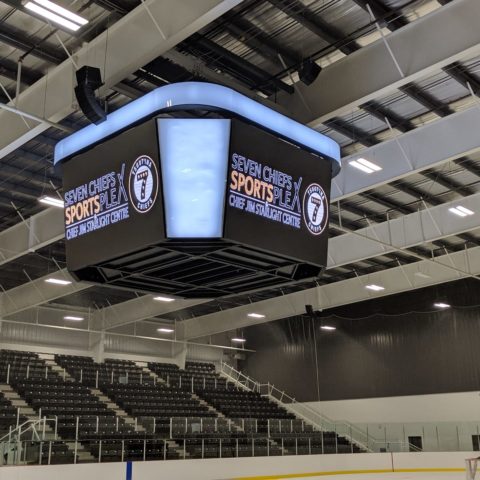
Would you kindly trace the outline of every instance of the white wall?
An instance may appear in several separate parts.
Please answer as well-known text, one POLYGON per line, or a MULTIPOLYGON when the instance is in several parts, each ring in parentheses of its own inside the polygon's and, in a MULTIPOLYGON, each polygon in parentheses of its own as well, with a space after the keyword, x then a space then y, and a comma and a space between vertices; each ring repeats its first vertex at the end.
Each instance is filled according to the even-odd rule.
MULTIPOLYGON (((90 333, 84 330, 66 330, 43 327, 33 324, 27 324, 8 322, 4 322, 0 321, 0 348, 35 352, 40 353, 65 354, 95 357, 96 348, 99 338, 98 333, 90 333)), ((112 335, 106 333, 103 346, 104 358, 114 358, 138 361, 150 361, 175 363, 182 367, 185 363, 185 358, 179 359, 177 354, 178 350, 186 350, 186 359, 204 361, 219 364, 223 357, 224 349, 206 345, 190 345, 178 344, 166 341, 161 341, 140 337, 112 335)))
POLYGON ((339 434, 350 435, 350 429, 343 424, 347 422, 353 424, 364 433, 357 434, 353 431, 354 437, 374 451, 401 451, 406 449, 411 436, 421 436, 424 451, 460 451, 474 448, 473 435, 480 435, 480 396, 478 392, 459 393, 349 400, 305 403, 298 406, 307 405, 336 423, 335 427, 327 427, 333 430, 335 428, 339 434))
POLYGON ((426 395, 347 400, 316 402, 306 403, 317 411, 334 420, 344 420, 354 423, 399 423, 422 422, 457 422, 480 421, 480 392, 472 392, 426 395))
MULTIPOLYGON (((93 352, 89 350, 83 350, 42 346, 18 344, 8 344, 0 342, 0 349, 6 349, 30 352, 53 355, 58 354, 84 356, 93 356, 93 352)), ((107 358, 129 360, 141 362, 153 362, 176 363, 175 359, 173 358, 157 356, 152 356, 128 354, 122 354, 107 352, 104 357, 107 358)))
MULTIPOLYGON (((453 468, 461 472, 465 465, 464 459, 473 456, 473 452, 455 452, 457 453, 425 454, 380 454, 324 455, 276 457, 266 457, 231 459, 188 460, 157 462, 133 462, 133 480, 171 479, 180 480, 210 480, 273 475, 279 478, 294 474, 299 474, 336 472, 369 471, 371 475, 349 476, 352 480, 356 478, 366 480, 371 478, 381 480, 382 473, 402 470, 427 468, 432 469, 453 468)), ((0 467, 0 480, 49 480, 53 478, 75 480, 106 480, 126 480, 126 465, 119 463, 110 463, 106 464, 92 464, 55 466, 0 467)))

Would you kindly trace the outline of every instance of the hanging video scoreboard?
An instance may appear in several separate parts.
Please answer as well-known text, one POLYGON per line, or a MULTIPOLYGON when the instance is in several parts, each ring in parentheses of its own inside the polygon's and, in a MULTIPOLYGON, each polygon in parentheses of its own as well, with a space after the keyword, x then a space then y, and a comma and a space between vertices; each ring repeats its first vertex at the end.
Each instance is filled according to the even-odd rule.
MULTIPOLYGON (((162 150, 158 140, 162 135, 156 129, 167 128, 169 120, 156 121, 152 119, 100 144, 66 162, 63 167, 65 214, 65 231, 68 267, 74 270, 123 255, 148 245, 183 237, 167 237, 166 221, 179 222, 183 221, 192 228, 184 238, 206 238, 202 232, 196 233, 195 212, 202 210, 202 197, 188 203, 189 192, 196 187, 194 178, 202 175, 209 167, 204 162, 197 165, 195 156, 183 163, 184 177, 191 176, 192 180, 183 181, 181 175, 175 178, 176 184, 161 184, 162 169, 170 168, 180 161, 166 153, 164 159, 159 155, 162 150), (164 191, 169 191, 169 196, 165 199, 164 191)), ((221 131, 229 138, 216 140, 227 145, 221 160, 225 165, 221 179, 211 178, 200 187, 207 191, 213 188, 222 190, 215 208, 207 211, 208 221, 221 225, 213 238, 222 238, 318 265, 325 265, 326 257, 330 174, 328 162, 256 127, 235 119, 221 121, 229 123, 229 128, 221 131)), ((213 120, 197 120, 202 123, 213 120)))
POLYGON ((158 146, 155 121, 151 120, 101 144, 63 164, 63 175, 65 215, 65 233, 67 256, 67 267, 73 271, 132 252, 164 237, 164 229, 162 199, 159 190, 159 167, 158 146))
POLYGON ((225 216, 224 237, 246 244, 252 244, 267 251, 272 251, 319 265, 325 265, 328 239, 328 206, 330 190, 330 165, 321 158, 256 127, 233 119, 231 127, 229 155, 229 172, 227 184, 227 208, 225 216))

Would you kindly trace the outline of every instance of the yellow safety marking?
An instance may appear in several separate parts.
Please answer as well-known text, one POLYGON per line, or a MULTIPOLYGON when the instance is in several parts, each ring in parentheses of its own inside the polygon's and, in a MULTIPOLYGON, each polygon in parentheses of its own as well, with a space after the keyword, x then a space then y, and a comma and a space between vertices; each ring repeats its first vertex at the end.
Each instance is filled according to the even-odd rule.
POLYGON ((414 469, 394 469, 396 470, 388 469, 364 470, 348 470, 332 471, 312 472, 304 473, 282 474, 261 476, 241 477, 236 477, 230 480, 276 480, 294 478, 303 478, 320 476, 337 475, 364 474, 396 473, 407 473, 438 472, 465 472, 465 468, 416 468, 414 469))

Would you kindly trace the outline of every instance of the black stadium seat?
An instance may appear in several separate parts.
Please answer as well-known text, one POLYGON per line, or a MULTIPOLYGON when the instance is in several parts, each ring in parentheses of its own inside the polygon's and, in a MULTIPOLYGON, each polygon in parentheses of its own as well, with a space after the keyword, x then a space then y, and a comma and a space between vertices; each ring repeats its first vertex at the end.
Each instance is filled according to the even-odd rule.
MULTIPOLYGON (((59 440, 25 444, 33 463, 70 463, 74 461, 71 445, 76 441, 97 461, 144 460, 157 459, 233 457, 292 454, 344 453, 361 452, 360 448, 333 432, 317 431, 281 406, 258 393, 239 388, 216 372, 215 365, 203 362, 187 362, 184 369, 169 363, 149 363, 147 369, 130 360, 108 359, 98 364, 91 357, 56 355, 54 361, 70 375, 65 379, 35 353, 0 350, 0 380, 7 382, 41 417, 56 418, 59 440)), ((17 409, 0 392, 0 434, 16 427, 17 409)))

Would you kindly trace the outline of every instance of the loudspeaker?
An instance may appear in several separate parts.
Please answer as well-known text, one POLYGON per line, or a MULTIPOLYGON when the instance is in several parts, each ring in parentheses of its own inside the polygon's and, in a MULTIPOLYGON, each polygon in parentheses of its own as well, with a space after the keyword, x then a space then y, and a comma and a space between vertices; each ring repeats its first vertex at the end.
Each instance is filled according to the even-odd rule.
POLYGON ((306 314, 309 316, 313 318, 315 317, 315 313, 313 309, 312 305, 305 305, 306 314))
POLYGON ((76 72, 77 84, 75 88, 75 95, 81 110, 90 122, 97 124, 101 123, 106 120, 106 114, 102 105, 96 97, 94 92, 103 84, 101 77, 101 73, 99 68, 87 66, 83 66, 76 72))
POLYGON ((304 84, 309 85, 315 81, 322 69, 318 64, 311 59, 307 59, 302 62, 299 71, 298 69, 298 74, 300 79, 304 84))

